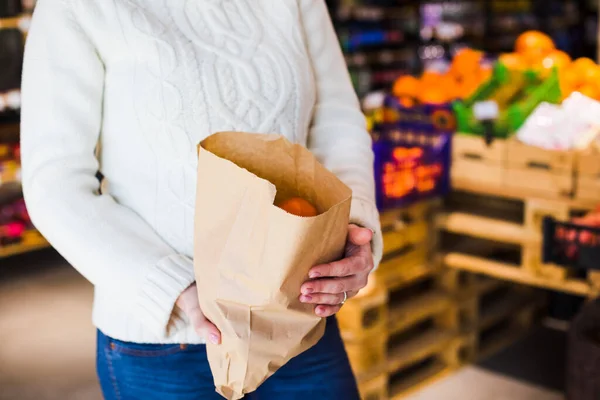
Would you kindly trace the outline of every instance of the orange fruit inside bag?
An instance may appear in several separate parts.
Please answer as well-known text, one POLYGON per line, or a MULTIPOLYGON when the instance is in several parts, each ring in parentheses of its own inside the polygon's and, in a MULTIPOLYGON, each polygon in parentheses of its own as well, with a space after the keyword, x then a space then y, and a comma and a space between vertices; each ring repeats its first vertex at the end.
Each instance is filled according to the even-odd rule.
POLYGON ((313 217, 318 215, 317 209, 308 201, 302 198, 298 197, 293 197, 280 202, 275 205, 282 209, 291 214, 302 217, 313 217))

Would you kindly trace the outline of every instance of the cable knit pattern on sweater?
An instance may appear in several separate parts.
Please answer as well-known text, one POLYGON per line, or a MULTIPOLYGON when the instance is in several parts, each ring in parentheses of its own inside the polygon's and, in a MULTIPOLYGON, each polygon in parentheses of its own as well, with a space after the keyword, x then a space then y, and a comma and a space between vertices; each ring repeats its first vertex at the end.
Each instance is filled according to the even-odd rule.
POLYGON ((280 134, 311 149, 320 161, 353 189, 352 221, 377 231, 373 244, 376 263, 381 256, 381 237, 374 200, 373 163, 370 140, 323 0, 39 0, 27 45, 23 81, 22 145, 24 192, 33 221, 50 242, 95 286, 94 323, 107 334, 122 340, 157 343, 197 343, 201 341, 184 320, 172 318, 175 299, 195 280, 192 267, 194 208, 196 191, 197 143, 216 131, 231 130, 280 134), (99 195, 95 173, 100 167, 108 182, 108 192, 99 195), (98 140, 103 147, 98 161, 93 154, 98 140))

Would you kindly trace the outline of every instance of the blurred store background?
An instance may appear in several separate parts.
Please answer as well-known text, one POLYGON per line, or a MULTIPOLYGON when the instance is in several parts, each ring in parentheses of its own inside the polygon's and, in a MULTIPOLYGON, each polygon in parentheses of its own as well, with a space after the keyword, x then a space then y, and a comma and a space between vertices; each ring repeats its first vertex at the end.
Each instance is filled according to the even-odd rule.
MULTIPOLYGON (((340 319, 349 354, 365 400, 401 399, 436 400, 472 399, 551 400, 567 397, 572 400, 600 399, 600 310, 594 299, 600 294, 600 219, 596 214, 600 198, 600 70, 598 59, 598 0, 327 0, 354 85, 363 105, 374 141, 378 203, 382 212, 385 241, 385 260, 364 292, 344 307, 340 319)), ((95 330, 91 323, 92 287, 52 249, 29 221, 20 186, 19 137, 20 79, 24 44, 35 1, 1 0, 0 5, 0 400, 92 400, 101 398, 95 376, 95 330)))

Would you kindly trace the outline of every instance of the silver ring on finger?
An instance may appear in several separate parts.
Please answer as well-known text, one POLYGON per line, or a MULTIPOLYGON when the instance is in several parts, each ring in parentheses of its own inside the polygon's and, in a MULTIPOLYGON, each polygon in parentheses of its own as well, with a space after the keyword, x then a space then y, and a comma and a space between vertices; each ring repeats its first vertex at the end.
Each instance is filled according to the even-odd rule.
POLYGON ((342 306, 345 304, 348 299, 348 296, 346 291, 343 292, 344 296, 344 297, 342 301, 339 305, 342 306))

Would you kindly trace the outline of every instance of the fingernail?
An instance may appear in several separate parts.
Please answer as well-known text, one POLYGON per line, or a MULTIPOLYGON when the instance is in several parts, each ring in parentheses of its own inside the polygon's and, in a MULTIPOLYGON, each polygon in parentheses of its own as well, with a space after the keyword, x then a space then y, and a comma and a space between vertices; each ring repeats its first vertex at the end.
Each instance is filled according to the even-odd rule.
POLYGON ((209 337, 210 342, 213 344, 218 345, 219 343, 219 337, 215 334, 210 334, 209 337))
POLYGON ((302 293, 306 295, 309 294, 313 293, 314 291, 314 289, 309 287, 302 289, 302 293))
POLYGON ((316 312, 319 315, 324 315, 325 313, 325 309, 321 307, 317 307, 316 312))
POLYGON ((301 298, 301 302, 305 302, 306 303, 311 301, 312 300, 312 296, 308 295, 302 295, 301 298))
POLYGON ((321 273, 317 272, 310 272, 308 277, 312 279, 317 278, 321 276, 321 273))

